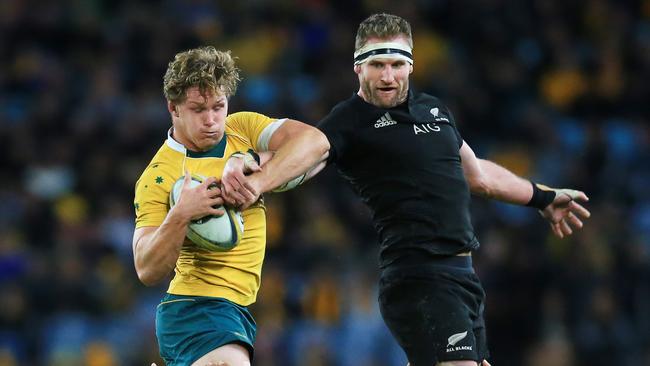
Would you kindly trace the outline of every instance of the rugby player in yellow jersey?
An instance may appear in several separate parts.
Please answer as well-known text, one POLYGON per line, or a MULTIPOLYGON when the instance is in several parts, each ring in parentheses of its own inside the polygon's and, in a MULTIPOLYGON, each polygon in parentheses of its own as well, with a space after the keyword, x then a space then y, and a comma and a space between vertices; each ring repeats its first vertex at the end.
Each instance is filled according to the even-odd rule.
MULTIPOLYGON (((266 236, 265 208, 260 200, 242 211, 245 224, 244 236, 238 246, 229 251, 217 252, 201 249, 185 238, 190 220, 210 215, 222 215, 223 211, 212 207, 224 204, 221 189, 207 189, 212 183, 219 182, 226 162, 233 153, 252 150, 260 153, 261 165, 275 152, 282 156, 295 156, 295 164, 285 165, 286 169, 276 172, 279 184, 294 178, 318 162, 329 149, 329 143, 320 131, 306 124, 290 119, 276 119, 252 112, 240 112, 228 115, 228 98, 234 94, 239 80, 238 71, 229 52, 218 51, 213 47, 203 47, 180 53, 170 62, 164 78, 164 92, 172 122, 167 138, 144 171, 136 185, 134 202, 136 219, 133 241, 134 263, 140 281, 146 285, 157 284, 173 275, 166 294, 157 308, 156 330, 161 356, 168 365, 216 365, 245 366, 251 364, 256 328, 247 306, 254 302, 259 288, 266 236), (185 176, 182 193, 177 203, 170 210, 169 193, 174 182, 181 176, 185 176), (190 174, 208 177, 198 187, 190 188, 190 174)), ((239 196, 242 201, 252 198, 239 196)), ((238 192, 230 192, 237 198, 238 192)))

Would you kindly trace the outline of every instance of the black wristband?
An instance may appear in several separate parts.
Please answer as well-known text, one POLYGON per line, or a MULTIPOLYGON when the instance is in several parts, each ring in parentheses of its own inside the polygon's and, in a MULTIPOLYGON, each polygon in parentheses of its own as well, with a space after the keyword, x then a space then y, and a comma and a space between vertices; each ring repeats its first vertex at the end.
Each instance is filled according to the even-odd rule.
POLYGON ((551 190, 543 190, 538 187, 535 183, 531 181, 533 189, 533 194, 530 200, 526 205, 527 206, 536 208, 542 210, 548 206, 555 199, 556 195, 555 191, 551 190))
POLYGON ((254 158, 258 165, 260 165, 261 162, 259 154, 257 153, 252 149, 248 149, 248 151, 247 152, 254 158))

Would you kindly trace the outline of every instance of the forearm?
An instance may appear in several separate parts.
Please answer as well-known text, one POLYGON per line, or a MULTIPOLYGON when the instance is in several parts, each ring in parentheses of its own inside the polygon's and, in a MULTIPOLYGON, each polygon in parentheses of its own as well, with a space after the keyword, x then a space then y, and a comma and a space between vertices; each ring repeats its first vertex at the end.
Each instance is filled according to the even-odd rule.
POLYGON ((305 173, 305 177, 303 181, 306 181, 310 179, 316 175, 321 171, 327 166, 327 161, 326 161, 329 155, 329 152, 326 152, 321 158, 319 162, 305 173))
POLYGON ((253 174, 255 179, 259 179, 262 192, 268 192, 292 179, 305 173, 319 164, 327 154, 330 147, 326 137, 319 131, 315 129, 309 129, 288 140, 278 149, 270 160, 264 164, 263 170, 253 174))
POLYGON ((259 166, 263 166, 274 157, 274 152, 272 151, 263 151, 258 153, 260 160, 259 166))
POLYGON ((495 163, 488 160, 478 159, 482 177, 480 183, 472 185, 472 193, 488 198, 519 205, 526 205, 530 200, 533 193, 533 189, 529 180, 520 177, 503 167, 495 163))
POLYGON ((153 231, 138 238, 134 245, 134 260, 137 273, 139 278, 145 285, 149 286, 157 284, 170 274, 173 270, 180 253, 186 234, 189 220, 172 208, 163 223, 153 231))

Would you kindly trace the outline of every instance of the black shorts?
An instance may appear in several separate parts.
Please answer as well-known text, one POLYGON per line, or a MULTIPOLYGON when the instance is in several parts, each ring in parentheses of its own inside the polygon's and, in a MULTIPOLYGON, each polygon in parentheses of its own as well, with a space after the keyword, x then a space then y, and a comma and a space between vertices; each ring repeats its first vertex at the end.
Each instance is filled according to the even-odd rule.
POLYGON ((391 332, 406 353, 411 366, 432 366, 439 362, 459 360, 473 360, 479 362, 489 356, 483 315, 485 294, 480 282, 471 265, 471 257, 449 257, 429 263, 412 266, 392 267, 384 270, 380 279, 379 298, 381 314, 391 332))

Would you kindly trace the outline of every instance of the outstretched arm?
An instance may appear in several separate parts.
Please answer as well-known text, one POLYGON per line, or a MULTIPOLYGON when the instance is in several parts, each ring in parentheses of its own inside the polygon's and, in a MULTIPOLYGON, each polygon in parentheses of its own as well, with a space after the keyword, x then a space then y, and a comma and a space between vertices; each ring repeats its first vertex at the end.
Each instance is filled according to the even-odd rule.
POLYGON ((587 202, 588 198, 583 192, 570 189, 556 189, 541 185, 536 185, 529 181, 520 177, 503 167, 491 161, 477 158, 467 143, 463 142, 460 151, 464 173, 473 194, 514 204, 525 205, 537 208, 542 216, 548 220, 555 235, 561 238, 572 233, 575 228, 583 227, 582 219, 588 218, 591 213, 576 201, 587 202))
POLYGON ((477 158, 472 150, 466 142, 463 142, 460 151, 464 173, 472 193, 473 194, 514 204, 525 205, 530 201, 533 193, 533 187, 529 181, 520 177, 503 167, 491 161, 477 158))
POLYGON ((260 194, 282 187, 295 178, 305 174, 304 181, 320 171, 325 166, 324 161, 327 157, 330 146, 326 136, 320 131, 314 127, 295 120, 286 120, 272 135, 268 144, 268 149, 274 153, 263 152, 259 154, 260 164, 251 161, 251 157, 233 158, 228 160, 222 177, 224 184, 224 198, 231 204, 245 208, 256 201, 260 194))
POLYGON ((325 135, 317 128, 295 120, 287 120, 272 136, 269 143, 269 150, 275 151, 273 158, 264 165, 264 169, 252 175, 252 181, 256 183, 261 193, 267 192, 311 170, 327 157, 330 145, 325 135))

